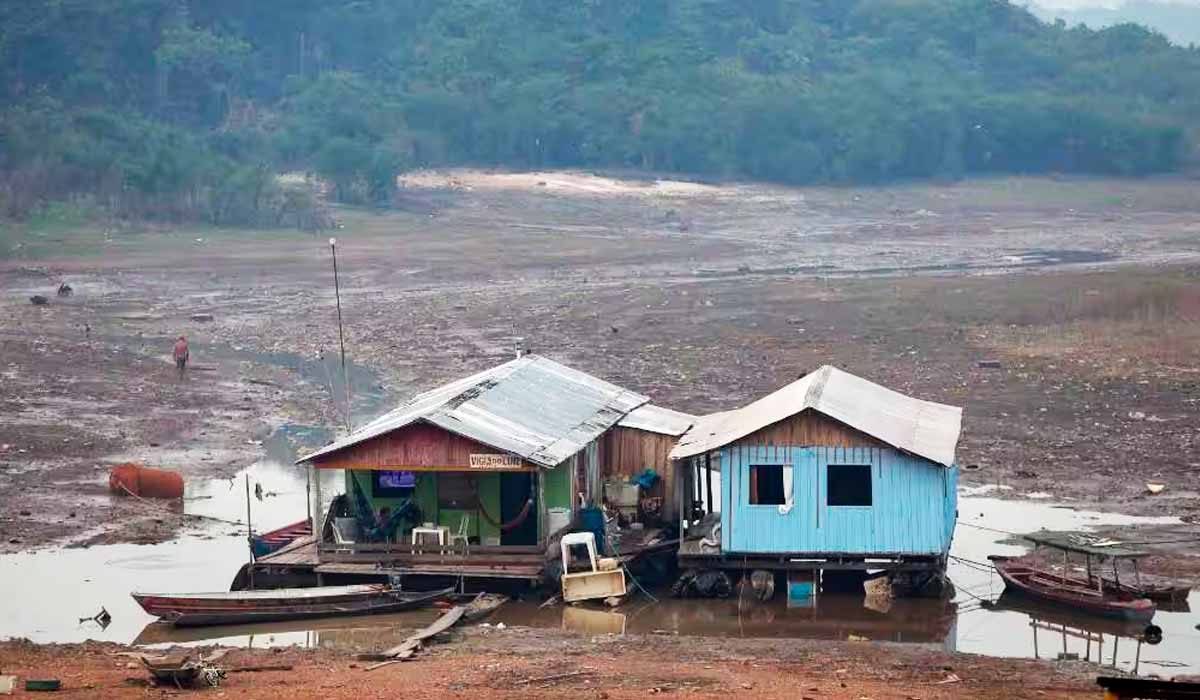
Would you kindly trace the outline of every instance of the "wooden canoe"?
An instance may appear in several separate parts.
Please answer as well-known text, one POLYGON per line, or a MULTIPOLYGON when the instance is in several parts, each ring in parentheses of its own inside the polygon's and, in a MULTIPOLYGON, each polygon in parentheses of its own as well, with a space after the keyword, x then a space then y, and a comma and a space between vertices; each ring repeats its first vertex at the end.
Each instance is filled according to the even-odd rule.
POLYGON ((1040 569, 1028 559, 1020 557, 989 556, 992 562, 1008 588, 1036 599, 1088 614, 1138 621, 1149 621, 1153 616, 1157 607, 1153 601, 1135 596, 1127 592, 1107 589, 1102 592, 1089 585, 1087 581, 1040 569))
POLYGON ((157 594, 131 593, 133 597, 146 612, 178 626, 199 626, 284 621, 338 616, 392 613, 424 607, 453 594, 453 588, 429 592, 397 591, 384 584, 359 585, 187 594, 157 594))
POLYGON ((255 557, 260 557, 278 550, 300 537, 312 535, 311 521, 306 519, 253 537, 252 542, 253 553, 255 557))

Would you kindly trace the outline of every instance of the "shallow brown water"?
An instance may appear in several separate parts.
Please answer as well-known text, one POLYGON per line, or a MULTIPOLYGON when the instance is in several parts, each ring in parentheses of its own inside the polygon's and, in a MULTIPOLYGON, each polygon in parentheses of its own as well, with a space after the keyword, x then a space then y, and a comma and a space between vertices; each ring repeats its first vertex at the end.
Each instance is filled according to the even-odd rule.
MULTIPOLYGON (((1062 652, 1124 670, 1165 675, 1200 672, 1200 616, 1195 612, 1159 612, 1152 621, 1164 631, 1161 645, 1139 644, 1140 628, 1048 609, 1006 595, 996 607, 979 604, 999 599, 1004 586, 996 575, 955 560, 948 571, 958 590, 955 601, 897 600, 888 604, 848 595, 822 595, 811 608, 787 608, 780 595, 770 603, 739 606, 736 600, 717 601, 638 597, 615 611, 601 606, 541 608, 540 601, 515 601, 501 608, 484 624, 565 629, 584 635, 658 634, 785 639, 798 638, 911 643, 992 656, 1057 658, 1062 652)), ((361 651, 389 647, 437 617, 433 609, 397 615, 178 630, 155 622, 130 599, 129 591, 225 591, 246 556, 245 540, 235 526, 219 526, 161 545, 113 545, 0 556, 0 637, 27 637, 37 642, 73 642, 89 639, 150 645, 215 643, 248 647, 296 645, 361 651), (102 605, 114 616, 107 629, 78 619, 96 614, 102 605)), ((1018 501, 963 495, 953 553, 969 561, 985 561, 988 554, 1020 554, 1021 547, 1003 543, 1007 535, 975 527, 980 525, 1014 532, 1146 523, 1149 519, 1072 510, 1041 501, 1018 501)), ((303 481, 283 467, 254 472, 266 482, 282 484, 277 498, 291 501, 292 507, 262 506, 258 512, 281 522, 264 522, 264 528, 285 523, 303 508, 303 481)), ((245 499, 218 493, 237 491, 217 481, 205 510, 236 516, 245 499)), ((1200 611, 1200 594, 1192 593, 1192 610, 1200 611)))

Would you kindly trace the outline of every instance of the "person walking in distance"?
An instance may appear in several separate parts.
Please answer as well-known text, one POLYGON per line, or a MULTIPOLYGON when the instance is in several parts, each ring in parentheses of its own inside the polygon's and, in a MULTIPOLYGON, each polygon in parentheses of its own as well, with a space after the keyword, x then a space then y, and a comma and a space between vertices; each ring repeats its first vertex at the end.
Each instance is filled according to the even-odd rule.
POLYGON ((185 337, 181 335, 176 341, 174 346, 173 355, 177 369, 179 378, 183 378, 186 366, 189 359, 189 349, 187 341, 185 337))

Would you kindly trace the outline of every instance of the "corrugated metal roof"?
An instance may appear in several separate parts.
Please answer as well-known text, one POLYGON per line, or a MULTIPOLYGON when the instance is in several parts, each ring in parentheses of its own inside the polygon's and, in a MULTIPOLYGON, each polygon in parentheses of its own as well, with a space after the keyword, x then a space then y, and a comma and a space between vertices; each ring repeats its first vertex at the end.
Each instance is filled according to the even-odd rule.
POLYGON ((702 417, 684 436, 671 454, 671 458, 678 459, 704 453, 725 445, 807 409, 813 409, 897 448, 947 466, 953 465, 961 426, 962 408, 917 399, 899 393, 831 366, 826 366, 740 409, 702 417))
POLYGON ((303 462, 335 452, 419 421, 423 421, 543 466, 552 467, 573 455, 633 410, 647 402, 648 398, 537 355, 527 355, 504 364, 418 395, 395 410, 378 418, 350 435, 298 460, 303 462))
POLYGON ((669 436, 681 436, 699 419, 695 416, 648 403, 639 407, 624 417, 617 425, 623 427, 632 428, 669 436))

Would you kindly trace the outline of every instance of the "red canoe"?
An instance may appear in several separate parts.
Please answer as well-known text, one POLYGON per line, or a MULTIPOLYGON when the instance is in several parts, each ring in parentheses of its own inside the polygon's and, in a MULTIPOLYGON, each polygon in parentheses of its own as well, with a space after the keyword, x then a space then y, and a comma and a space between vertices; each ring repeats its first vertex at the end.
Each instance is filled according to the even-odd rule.
POLYGON ((311 521, 306 519, 278 529, 253 537, 253 552, 256 557, 262 556, 278 550, 300 537, 312 535, 311 521))
POLYGON ((989 558, 1008 587, 1029 597, 1056 604, 1081 612, 1108 617, 1140 621, 1150 621, 1156 610, 1156 605, 1153 601, 1135 596, 1131 593, 1106 587, 1101 591, 1082 580, 1039 568, 1027 558, 1019 557, 989 556, 989 558))

